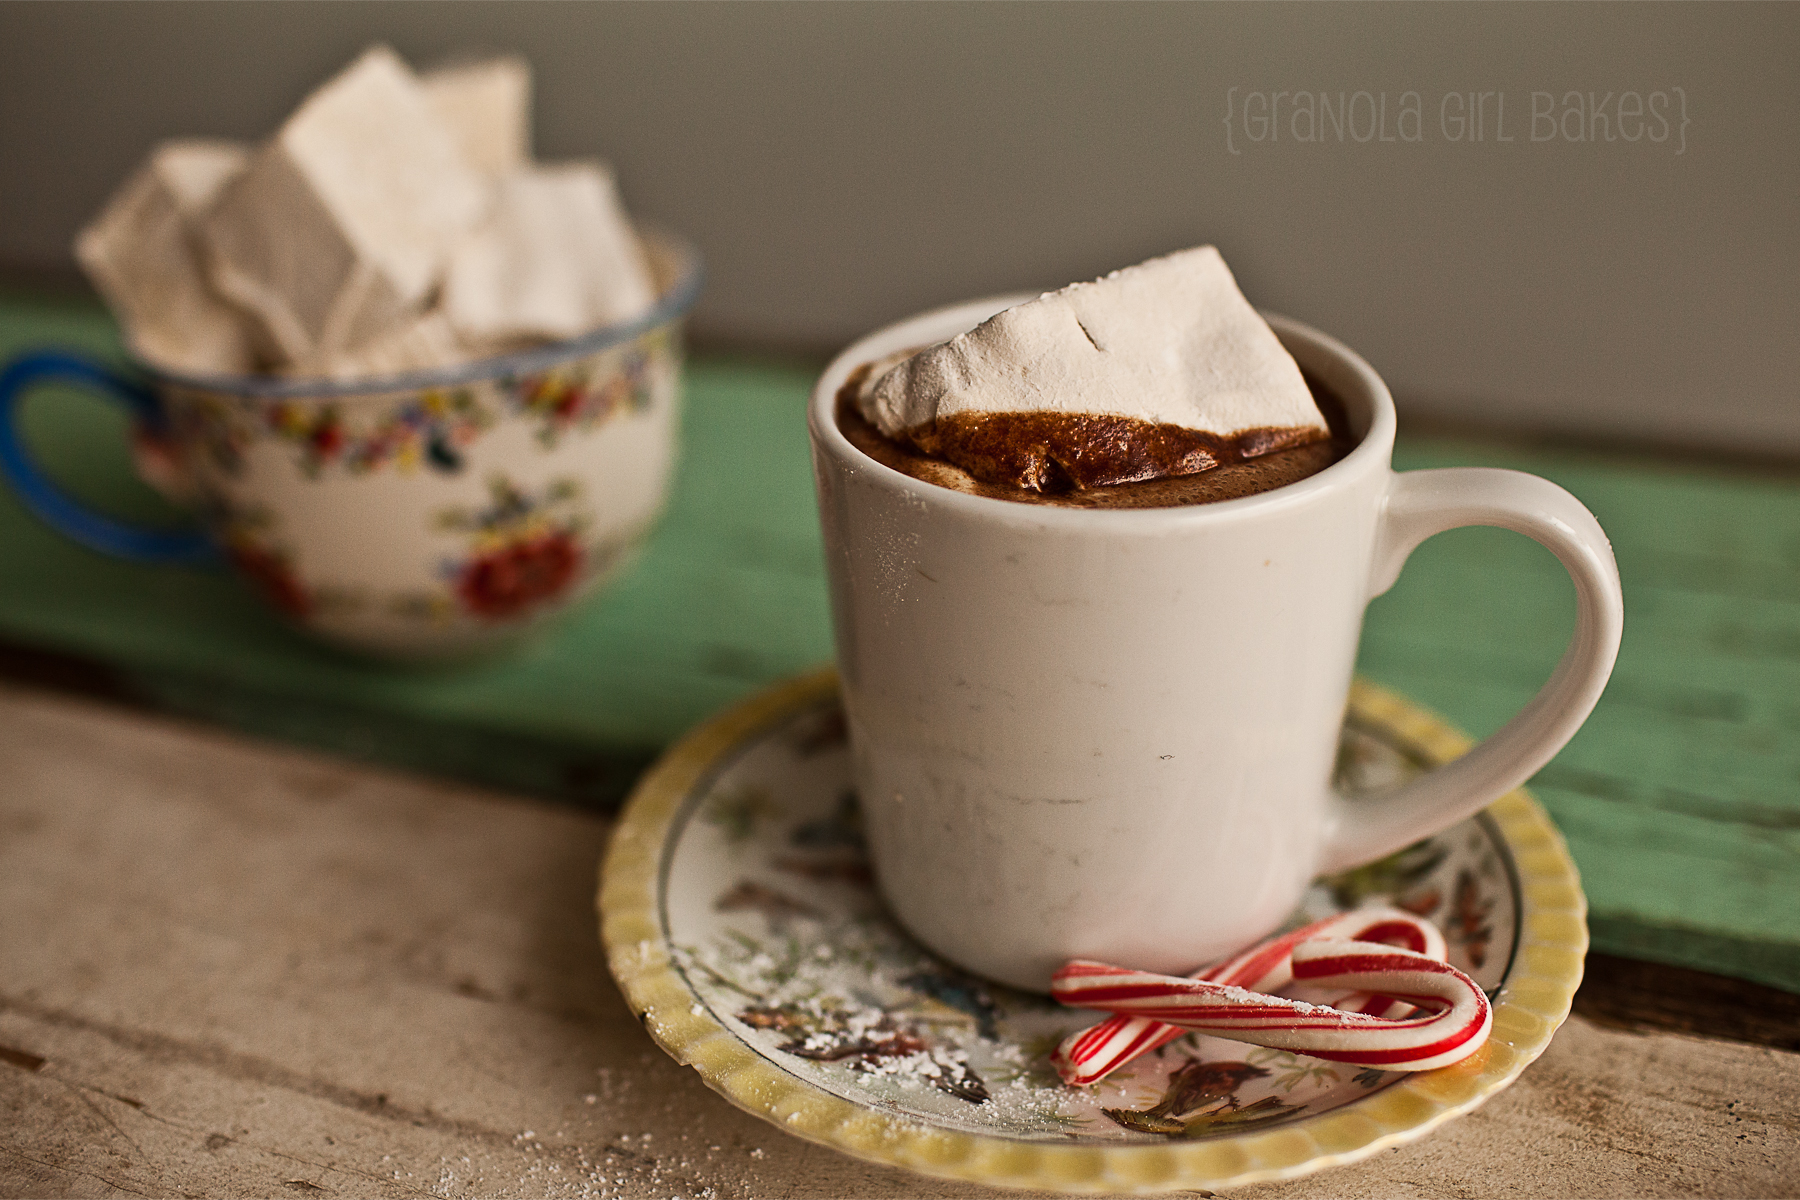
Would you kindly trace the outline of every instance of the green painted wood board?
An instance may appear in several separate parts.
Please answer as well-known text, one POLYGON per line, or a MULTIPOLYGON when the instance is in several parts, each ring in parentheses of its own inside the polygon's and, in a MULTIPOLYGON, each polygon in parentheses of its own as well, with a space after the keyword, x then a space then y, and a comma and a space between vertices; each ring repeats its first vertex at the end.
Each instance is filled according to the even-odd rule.
MULTIPOLYGON (((225 574, 121 565, 70 546, 0 495, 0 639, 104 663, 124 690, 161 708, 359 757, 587 803, 611 803, 659 748, 705 716, 762 685, 829 657, 830 638, 802 415, 811 369, 791 364, 700 357, 689 368, 684 455, 670 510, 629 574, 542 640, 510 658, 456 669, 408 670, 374 666, 320 650, 278 626, 225 574)), ((1585 878, 1596 948, 1800 989, 1800 471, 1682 467, 1651 456, 1522 448, 1495 442, 1402 436, 1397 466, 1495 465, 1532 471, 1562 483, 1592 507, 1613 539, 1625 585, 1628 629, 1616 676, 1590 722, 1532 785, 1564 831, 1585 878)), ((1418 551, 1396 588, 1370 606, 1359 669, 1479 735, 1495 730, 1545 678, 1572 626, 1572 589, 1550 555, 1525 539, 1494 530, 1463 530, 1435 538, 1418 551)), ((45 391, 27 410, 29 433, 71 487, 122 514, 173 517, 129 475, 118 415, 91 398, 45 391)), ((116 355, 112 326, 89 305, 0 301, 0 355, 49 342, 116 355)))
MULTIPOLYGON (((410 670, 375 666, 316 648, 269 619, 249 593, 223 572, 139 567, 108 560, 69 544, 0 495, 0 541, 8 557, 0 579, 0 638, 84 655, 119 668, 135 693, 182 712, 369 758, 579 799, 614 800, 642 764, 685 729, 751 690, 829 658, 830 647, 804 431, 788 427, 798 375, 791 368, 697 363, 689 370, 686 448, 669 510, 636 563, 600 600, 570 615, 552 635, 503 660, 456 669, 410 670)), ((124 515, 169 514, 149 491, 130 479, 121 418, 100 400, 46 388, 27 405, 27 430, 71 489, 124 515)), ((111 326, 89 309, 0 306, 0 354, 47 343, 116 354, 111 326)))

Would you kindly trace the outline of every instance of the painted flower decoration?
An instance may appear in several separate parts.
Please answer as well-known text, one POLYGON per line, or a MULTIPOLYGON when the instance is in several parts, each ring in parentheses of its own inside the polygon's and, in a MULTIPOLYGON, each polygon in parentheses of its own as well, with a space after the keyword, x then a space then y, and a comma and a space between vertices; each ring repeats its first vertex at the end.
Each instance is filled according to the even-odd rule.
POLYGON ((489 480, 490 505, 474 513, 454 509, 439 516, 443 526, 472 533, 472 555, 447 569, 460 607, 483 620, 497 621, 511 619, 559 598, 569 590, 583 573, 584 550, 577 536, 585 522, 580 515, 566 510, 579 491, 574 480, 554 480, 540 496, 530 495, 502 475, 489 480))
POLYGON ((295 619, 304 619, 312 610, 311 598, 297 578, 285 556, 246 540, 234 540, 227 549, 227 555, 232 564, 271 605, 284 614, 295 619))
POLYGON ((494 620, 510 618, 563 593, 576 578, 581 556, 580 547, 568 533, 557 530, 477 556, 464 567, 455 587, 466 609, 481 617, 494 620))
POLYGON ((432 389, 420 392, 391 407, 365 429, 360 424, 353 430, 338 404, 317 405, 287 401, 270 404, 263 414, 267 428, 302 451, 301 469, 316 477, 329 466, 340 465, 354 474, 368 473, 392 464, 404 474, 421 466, 449 474, 462 470, 465 450, 479 434, 494 423, 494 416, 482 407, 469 389, 432 389))
POLYGON ((175 442, 192 444, 203 457, 224 474, 235 475, 241 471, 245 453, 254 439, 254 429, 245 425, 239 414, 239 404, 205 392, 176 390, 169 406, 175 442))
POLYGON ((658 335, 649 335, 598 364, 586 363, 525 376, 514 381, 508 392, 513 408, 541 420, 536 436, 543 446, 553 449, 564 434, 572 430, 588 430, 619 414, 647 411, 653 400, 651 369, 655 357, 668 353, 672 344, 658 335))

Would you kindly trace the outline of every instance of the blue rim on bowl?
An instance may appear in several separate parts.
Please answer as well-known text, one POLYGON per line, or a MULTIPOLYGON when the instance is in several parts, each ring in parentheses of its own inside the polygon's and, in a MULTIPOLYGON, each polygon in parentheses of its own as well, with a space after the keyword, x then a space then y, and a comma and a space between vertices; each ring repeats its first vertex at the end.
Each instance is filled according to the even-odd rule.
POLYGON ((389 375, 346 380, 249 375, 188 374, 153 365, 132 354, 133 364, 157 384, 266 400, 331 399, 458 386, 498 376, 528 374, 566 360, 625 342, 685 315, 698 297, 704 281, 704 265, 697 248, 681 237, 659 229, 649 227, 640 231, 659 278, 661 296, 655 307, 637 319, 598 328, 572 339, 461 364, 389 375))
POLYGON ((528 375, 626 342, 683 317, 695 302, 704 281, 702 258, 690 242, 653 227, 639 231, 662 293, 656 306, 638 319, 602 327, 573 339, 471 362, 391 375, 346 380, 250 375, 191 374, 159 367, 128 351, 130 367, 122 368, 80 352, 48 348, 21 354, 0 369, 0 481, 10 484, 22 504, 38 518, 89 549, 134 562, 211 565, 219 561, 216 547, 205 530, 142 528, 91 509, 62 490, 38 465, 26 446, 19 422, 24 397, 37 384, 58 381, 91 387, 125 407, 142 429, 157 430, 164 420, 158 391, 165 388, 221 396, 252 403, 297 400, 386 402, 397 394, 452 388, 489 379, 528 375))

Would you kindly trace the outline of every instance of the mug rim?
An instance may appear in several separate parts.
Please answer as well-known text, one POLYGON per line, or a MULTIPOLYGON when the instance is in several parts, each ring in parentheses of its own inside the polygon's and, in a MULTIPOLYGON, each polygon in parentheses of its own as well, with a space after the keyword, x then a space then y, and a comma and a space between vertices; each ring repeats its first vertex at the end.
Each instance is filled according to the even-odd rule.
POLYGON ((189 373, 155 365, 127 346, 132 364, 155 385, 258 401, 355 399, 465 386, 486 380, 531 373, 629 341, 653 329, 681 318, 692 307, 703 285, 705 272, 702 257, 691 241, 671 232, 653 227, 639 230, 642 239, 670 253, 675 267, 674 277, 651 310, 635 319, 603 326, 578 336, 546 345, 446 366, 344 380, 319 377, 288 378, 265 374, 248 375, 189 373))
POLYGON ((1348 484, 1352 476, 1389 466, 1397 421, 1391 395, 1384 381, 1360 355, 1338 340, 1297 320, 1265 310, 1258 310, 1291 354, 1290 339, 1341 364, 1370 407, 1369 423, 1354 448, 1337 462, 1295 483, 1230 500, 1152 508, 1100 509, 1031 503, 958 491, 912 477, 872 458, 851 443, 836 421, 837 393, 856 367, 910 345, 936 345, 1002 311, 1036 297, 1036 293, 1015 293, 940 307, 885 326, 858 339, 834 358, 817 381, 808 406, 808 426, 814 448, 855 469, 868 470, 885 485, 921 503, 934 503, 971 516, 1029 525, 1082 526, 1101 524, 1116 529, 1125 522, 1135 525, 1208 523, 1253 517, 1265 511, 1305 503, 1348 484))

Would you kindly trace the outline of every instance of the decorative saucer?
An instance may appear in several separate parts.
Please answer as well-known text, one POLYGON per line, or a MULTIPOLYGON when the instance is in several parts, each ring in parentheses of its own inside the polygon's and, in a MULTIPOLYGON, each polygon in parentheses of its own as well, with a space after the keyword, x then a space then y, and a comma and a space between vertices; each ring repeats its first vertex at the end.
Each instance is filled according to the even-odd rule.
MULTIPOLYGON (((1318 880, 1292 918, 1294 924, 1380 899, 1434 920, 1445 932, 1452 962, 1488 990, 1496 1011, 1489 1043, 1471 1059, 1420 1074, 1381 1073, 1191 1033, 1086 1089, 1062 1086, 1047 1059, 1059 1039, 1099 1017, 968 976, 914 943, 885 913, 863 852, 835 675, 828 669, 764 691, 699 728, 670 750, 637 787, 615 833, 601 876, 602 933, 614 977, 655 1041, 735 1104, 796 1134, 868 1160, 953 1179, 1066 1192, 1143 1192, 1228 1187, 1300 1175, 1412 1140, 1499 1092, 1542 1052, 1568 1012, 1586 951, 1585 899, 1562 839, 1524 790, 1504 796, 1476 817, 1372 865, 1318 880)), ((1468 740, 1396 696, 1360 682, 1352 692, 1339 758, 1339 787, 1350 794, 1380 791, 1467 749, 1468 740)))

